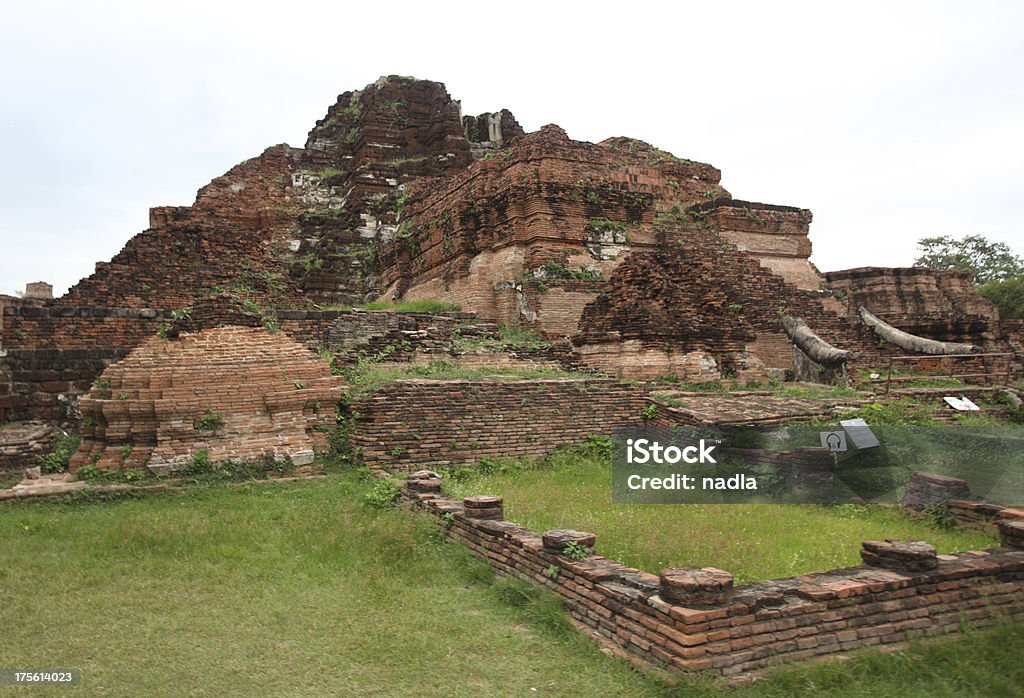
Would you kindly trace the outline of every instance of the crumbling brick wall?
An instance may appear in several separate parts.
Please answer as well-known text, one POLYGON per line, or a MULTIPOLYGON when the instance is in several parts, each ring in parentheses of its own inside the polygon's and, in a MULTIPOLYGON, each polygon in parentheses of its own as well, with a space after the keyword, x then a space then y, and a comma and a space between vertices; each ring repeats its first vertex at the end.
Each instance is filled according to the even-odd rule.
MULTIPOLYGON (((548 126, 535 133, 523 135, 506 148, 445 179, 411 184, 404 210, 405 232, 383 250, 383 275, 391 293, 413 298, 443 295, 488 319, 505 322, 524 319, 551 334, 571 334, 583 302, 557 294, 533 296, 525 313, 516 295, 516 283, 541 271, 550 263, 567 270, 583 269, 606 278, 629 249, 655 246, 652 224, 657 213, 728 193, 719 185, 720 172, 709 165, 679 159, 636 140, 612 138, 597 145, 570 140, 558 126, 548 126)), ((549 275, 544 281, 549 287, 559 283, 549 275)))
POLYGON ((4 346, 11 349, 100 349, 132 347, 154 334, 162 323, 169 323, 172 319, 170 311, 145 308, 115 308, 94 306, 48 305, 47 306, 4 307, 4 346))
POLYGON ((218 287, 243 287, 257 301, 264 303, 302 300, 282 263, 294 234, 292 227, 298 211, 292 193, 292 174, 301 168, 301 151, 280 144, 238 165, 200 190, 192 207, 159 207, 151 212, 151 228, 130 239, 123 249, 108 262, 97 263, 96 272, 71 288, 59 301, 62 305, 172 309, 190 306, 196 298, 218 287))
POLYGON ((747 252, 757 258, 761 264, 800 289, 816 291, 821 287, 823 279, 809 259, 812 250, 808 234, 812 216, 810 210, 729 199, 719 199, 714 201, 696 205, 691 210, 703 212, 720 233, 722 237, 742 251, 747 252))
MULTIPOLYGON (((858 308, 862 306, 887 323, 909 333, 941 341, 968 342, 997 351, 1007 349, 1006 341, 1000 329, 998 311, 992 303, 974 292, 971 273, 957 270, 940 271, 921 268, 888 268, 867 267, 825 273, 828 287, 843 296, 843 309, 855 327, 861 340, 866 343, 879 343, 871 329, 860 323, 858 308)), ((898 348, 879 347, 890 352, 906 353, 898 348)))
POLYGON ((0 430, 0 474, 6 471, 15 471, 36 466, 38 457, 50 452, 61 433, 59 429, 46 422, 38 421, 25 421, 18 424, 6 426, 0 430))
POLYGON ((105 348, 101 349, 73 349, 5 350, 0 358, 0 423, 33 419, 46 420, 73 427, 81 417, 78 407, 79 398, 87 393, 96 377, 108 366, 127 355, 129 349, 105 348))
POLYGON ((540 456, 562 445, 583 442, 590 435, 609 435, 613 427, 641 424, 644 395, 641 390, 609 380, 481 381, 405 381, 383 386, 369 395, 352 400, 345 411, 354 418, 350 443, 360 451, 362 463, 371 467, 400 470, 475 464, 482 458, 540 456))
POLYGON ((699 211, 696 220, 663 221, 656 228, 663 239, 673 241, 656 250, 632 253, 612 277, 608 290, 587 306, 580 321, 580 334, 574 340, 584 364, 633 378, 649 378, 672 373, 693 381, 719 378, 725 365, 740 374, 763 367, 792 368, 792 346, 780 327, 781 315, 800 315, 822 338, 843 349, 855 343, 846 321, 829 307, 830 294, 800 289, 759 264, 755 258, 738 250, 715 230, 706 228, 699 211))
POLYGON ((90 462, 101 468, 172 468, 184 466, 205 449, 211 460, 254 460, 268 455, 277 459, 290 458, 297 464, 312 463, 314 451, 326 448, 326 435, 335 424, 335 406, 342 392, 343 379, 331 375, 329 368, 316 354, 280 333, 271 333, 262 328, 221 327, 168 340, 154 337, 102 373, 87 397, 81 399, 83 441, 70 462, 72 471, 90 462))

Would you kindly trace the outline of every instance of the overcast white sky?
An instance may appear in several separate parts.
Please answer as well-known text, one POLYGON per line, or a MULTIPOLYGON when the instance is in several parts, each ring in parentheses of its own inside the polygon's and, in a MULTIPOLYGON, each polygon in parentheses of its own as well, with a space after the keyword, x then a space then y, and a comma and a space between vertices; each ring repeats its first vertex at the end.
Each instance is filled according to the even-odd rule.
POLYGON ((192 203, 197 189, 238 162, 280 142, 302 146, 307 132, 339 94, 391 73, 443 81, 467 114, 509 107, 528 131, 556 122, 577 140, 597 141, 616 134, 640 138, 682 157, 709 162, 723 170, 723 183, 736 198, 811 208, 813 260, 822 270, 912 263, 919 237, 980 233, 1024 251, 1024 2, 696 3, 415 3, 191 2, 34 2, 6 3, 0 28, 0 148, 0 294, 22 289, 27 281, 48 280, 59 295, 147 226, 149 206, 192 203))

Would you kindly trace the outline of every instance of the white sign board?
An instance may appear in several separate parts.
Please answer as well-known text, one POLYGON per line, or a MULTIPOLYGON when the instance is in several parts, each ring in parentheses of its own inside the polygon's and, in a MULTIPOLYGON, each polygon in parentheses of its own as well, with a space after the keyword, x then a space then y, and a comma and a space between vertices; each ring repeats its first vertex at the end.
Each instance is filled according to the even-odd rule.
POLYGON ((954 409, 960 411, 978 411, 981 409, 967 397, 943 397, 944 401, 954 409))
POLYGON ((847 452, 847 447, 846 434, 842 431, 831 431, 829 432, 820 432, 821 446, 828 449, 833 452, 847 452))

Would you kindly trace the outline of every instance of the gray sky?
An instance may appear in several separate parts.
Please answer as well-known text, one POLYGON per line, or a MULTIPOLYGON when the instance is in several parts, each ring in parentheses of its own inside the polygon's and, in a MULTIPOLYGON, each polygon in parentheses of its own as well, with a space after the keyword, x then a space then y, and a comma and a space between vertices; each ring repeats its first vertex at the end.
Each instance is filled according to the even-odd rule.
POLYGON ((0 139, 5 165, 0 172, 0 293, 11 293, 34 280, 50 280, 60 294, 146 227, 150 205, 190 205, 197 189, 235 164, 279 142, 302 146, 307 131, 342 91, 360 88, 384 74, 401 74, 442 81, 467 114, 509 107, 527 130, 558 122, 573 139, 595 141, 620 134, 640 138, 682 157, 713 163, 723 171, 723 183, 737 198, 811 208, 813 260, 823 271, 865 265, 910 265, 918 238, 937 234, 983 234, 1024 252, 1024 40, 1024 2, 692 3, 415 3, 191 2, 35 2, 6 5, 0 27, 0 139))

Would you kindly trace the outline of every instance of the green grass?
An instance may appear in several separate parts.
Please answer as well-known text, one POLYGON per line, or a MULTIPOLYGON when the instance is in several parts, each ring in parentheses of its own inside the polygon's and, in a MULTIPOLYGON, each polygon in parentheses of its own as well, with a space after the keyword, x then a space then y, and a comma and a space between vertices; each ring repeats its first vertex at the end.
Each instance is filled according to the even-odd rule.
POLYGON ((528 695, 534 686, 548 693, 600 693, 608 687, 623 695, 648 695, 656 687, 572 632, 549 598, 514 583, 493 584, 489 570, 457 545, 439 543, 436 526, 425 516, 394 509, 379 511, 360 504, 367 486, 336 476, 318 482, 207 488, 135 500, 93 504, 21 503, 0 508, 0 547, 5 553, 0 579, 0 667, 81 667, 85 691, 91 695, 254 695, 528 695))
POLYGON ((440 313, 460 311, 461 305, 430 299, 422 300, 411 300, 389 301, 380 300, 360 305, 330 304, 317 306, 320 311, 350 311, 354 309, 377 311, 383 310, 395 312, 416 313, 440 313))
MULTIPOLYGON (((882 399, 843 413, 842 420, 861 418, 873 427, 884 426, 934 426, 938 424, 935 418, 934 407, 911 398, 899 398, 895 399, 882 399)), ((835 418, 823 418, 812 420, 812 425, 827 425, 835 423, 835 418)))
POLYGON ((479 349, 504 350, 537 350, 550 349, 553 345, 529 329, 516 324, 504 324, 499 327, 499 338, 469 336, 465 337, 458 337, 454 342, 455 347, 464 351, 479 349))
POLYGON ((696 383, 688 382, 674 374, 665 374, 655 378, 653 382, 660 383, 668 383, 673 384, 673 390, 689 392, 724 393, 735 389, 740 390, 732 384, 727 384, 719 380, 696 383))
POLYGON ((857 505, 830 506, 765 504, 677 505, 614 505, 611 501, 611 468, 594 447, 558 451, 533 468, 514 462, 496 464, 491 474, 473 476, 446 484, 446 490, 458 497, 473 494, 497 494, 505 497, 506 517, 537 532, 559 528, 573 528, 597 534, 597 553, 652 573, 674 566, 713 566, 732 572, 738 582, 778 578, 860 564, 859 552, 862 540, 887 538, 927 540, 941 553, 996 546, 995 537, 974 532, 942 530, 924 521, 911 519, 895 508, 857 505))
POLYGON ((447 361, 436 361, 423 365, 387 363, 376 363, 366 359, 343 373, 351 387, 350 396, 367 394, 383 385, 404 380, 417 379, 444 380, 504 380, 508 381, 568 378, 593 378, 591 375, 546 368, 492 368, 488 367, 464 368, 447 361))
POLYGON ((1020 661, 1024 647, 1024 624, 1007 622, 990 631, 969 631, 966 635, 925 643, 914 643, 908 648, 886 653, 875 651, 859 651, 847 662, 830 661, 776 670, 763 682, 737 690, 724 689, 719 685, 704 685, 692 693, 682 689, 677 695, 730 696, 777 698, 792 696, 815 696, 857 697, 941 698, 959 696, 1024 696, 1024 662, 1020 661))
POLYGON ((365 304, 358 307, 368 310, 387 310, 396 312, 427 313, 456 312, 460 310, 460 305, 431 299, 423 299, 421 300, 377 301, 365 304))
POLYGON ((797 384, 786 384, 779 387, 774 393, 777 397, 786 397, 816 399, 849 398, 854 398, 860 396, 859 392, 855 389, 844 386, 818 385, 803 383, 797 384))
POLYGON ((366 507, 361 503, 370 486, 338 475, 302 483, 193 488, 183 493, 149 495, 140 499, 21 502, 0 506, 0 628, 0 667, 80 667, 86 695, 180 695, 595 696, 788 696, 793 695, 916 696, 1018 695, 1024 680, 1024 634, 1019 623, 891 653, 861 652, 850 662, 784 668, 756 685, 733 689, 711 676, 686 677, 673 688, 602 654, 597 646, 570 628, 556 596, 517 580, 494 580, 488 568, 458 545, 441 542, 436 524, 422 513, 366 507))
POLYGON ((719 393, 738 391, 767 391, 778 397, 817 399, 855 398, 862 394, 855 389, 844 386, 819 385, 808 383, 784 383, 773 381, 765 383, 754 381, 721 380, 698 383, 687 382, 672 373, 656 377, 655 382, 673 384, 672 390, 688 392, 719 393))

